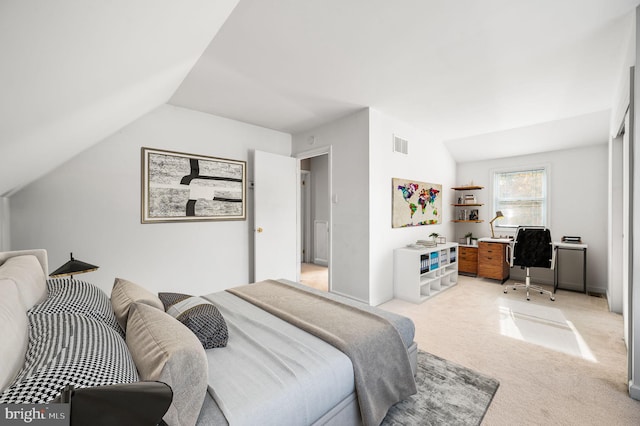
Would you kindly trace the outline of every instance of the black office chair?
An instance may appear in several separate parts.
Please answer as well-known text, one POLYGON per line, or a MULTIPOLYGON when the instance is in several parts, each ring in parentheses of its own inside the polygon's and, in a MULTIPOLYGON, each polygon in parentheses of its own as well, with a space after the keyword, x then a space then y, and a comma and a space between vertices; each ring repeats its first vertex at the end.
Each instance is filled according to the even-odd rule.
POLYGON ((530 267, 537 267, 553 269, 555 262, 555 254, 552 245, 552 241, 550 231, 543 227, 530 227, 519 227, 517 231, 511 263, 511 267, 515 266, 519 266, 526 271, 525 283, 514 284, 505 286, 504 293, 506 294, 509 287, 513 287, 513 291, 519 288, 526 288, 527 300, 530 300, 529 290, 538 291, 542 294, 548 294, 551 300, 555 301, 555 294, 551 291, 530 283, 530 267))

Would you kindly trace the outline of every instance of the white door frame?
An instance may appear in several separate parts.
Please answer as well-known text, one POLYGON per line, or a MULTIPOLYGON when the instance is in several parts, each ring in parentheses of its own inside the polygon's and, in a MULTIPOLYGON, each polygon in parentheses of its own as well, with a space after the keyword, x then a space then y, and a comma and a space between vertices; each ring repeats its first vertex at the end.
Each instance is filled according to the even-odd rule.
POLYGON ((300 170, 300 181, 304 178, 306 185, 300 186, 301 196, 300 200, 301 220, 302 225, 300 238, 304 246, 302 249, 304 250, 303 255, 301 251, 302 262, 308 263, 310 262, 312 250, 311 241, 312 240, 311 235, 311 195, 310 190, 311 172, 307 170, 300 170))
MULTIPOLYGON (((300 152, 295 155, 298 165, 298 179, 300 179, 300 161, 309 158, 316 157, 322 155, 328 155, 328 198, 329 211, 328 244, 328 291, 331 292, 332 288, 332 231, 333 225, 332 183, 332 146, 325 146, 301 152, 300 152)), ((298 256, 301 256, 301 241, 302 237, 299 232, 297 245, 297 250, 298 256)), ((302 222, 300 203, 298 201, 298 224, 300 225, 302 222)), ((302 259, 298 257, 298 281, 300 281, 300 266, 302 259)), ((301 186, 299 181, 297 186, 298 194, 298 200, 301 200, 300 188, 301 186)), ((298 230, 300 230, 300 226, 298 226, 298 230)))

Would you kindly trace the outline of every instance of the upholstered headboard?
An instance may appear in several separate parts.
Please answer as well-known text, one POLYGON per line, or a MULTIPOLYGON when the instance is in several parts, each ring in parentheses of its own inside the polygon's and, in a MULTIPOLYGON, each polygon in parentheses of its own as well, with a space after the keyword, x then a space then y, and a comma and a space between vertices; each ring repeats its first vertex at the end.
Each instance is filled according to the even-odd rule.
POLYGON ((42 267, 45 276, 49 275, 48 274, 48 262, 47 251, 43 249, 35 249, 31 250, 25 250, 4 252, 0 252, 0 267, 7 260, 13 257, 25 255, 32 255, 36 257, 40 263, 42 267))
POLYGON ((24 250, 22 251, 0 252, 0 337, 0 364, 4 368, 0 368, 0 393, 13 381, 23 365, 28 342, 28 323, 26 311, 47 296, 46 279, 48 271, 47 250, 24 250))

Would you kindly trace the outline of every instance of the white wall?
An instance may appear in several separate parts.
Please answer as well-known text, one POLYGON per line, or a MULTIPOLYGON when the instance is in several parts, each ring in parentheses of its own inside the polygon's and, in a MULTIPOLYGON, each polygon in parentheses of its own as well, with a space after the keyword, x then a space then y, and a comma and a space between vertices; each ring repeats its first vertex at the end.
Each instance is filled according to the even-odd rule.
POLYGON ((8 197, 0 197, 0 251, 8 251, 10 248, 10 211, 9 207, 10 205, 10 201, 8 197))
POLYGON ((398 247, 402 247, 419 239, 429 239, 428 235, 434 231, 446 237, 448 241, 455 241, 452 219, 453 209, 451 205, 453 194, 451 187, 456 185, 456 164, 443 143, 416 129, 398 120, 372 109, 370 113, 369 178, 370 201, 369 205, 370 217, 369 229, 370 233, 370 304, 377 305, 393 298, 393 250, 398 247), (393 177, 410 179, 443 185, 442 224, 392 229, 392 181, 393 177), (395 134, 409 141, 409 155, 392 152, 392 141, 395 134))
MULTIPOLYGON (((476 224, 462 224, 458 227, 457 236, 462 237, 467 231, 472 231, 475 236, 490 236, 490 227, 488 221, 492 217, 491 190, 491 170, 510 167, 524 167, 543 164, 549 165, 549 226, 553 240, 558 240, 564 235, 579 235, 588 246, 587 286, 589 291, 605 293, 607 288, 607 235, 608 147, 604 140, 602 145, 494 160, 464 163, 458 164, 457 181, 461 184, 473 181, 476 185, 485 186, 484 190, 476 192, 478 202, 486 204, 480 208, 480 218, 486 218, 484 223, 476 224)), ((543 282, 552 282, 553 276, 548 270, 533 270, 533 277, 543 282)), ((506 229, 496 227, 495 235, 508 233, 506 229)), ((515 267, 511 275, 517 277, 523 275, 515 267)), ((494 226, 500 223, 495 221, 494 226)))
POLYGON ((369 299, 369 194, 368 130, 369 110, 363 109, 351 115, 303 133, 293 135, 292 146, 294 155, 324 147, 331 147, 332 184, 331 193, 334 198, 332 205, 330 257, 330 278, 332 291, 368 303, 369 299), (313 139, 314 145, 308 144, 313 139))
MULTIPOLYGON (((118 276, 135 281, 154 291, 173 291, 194 294, 203 294, 250 282, 252 235, 250 225, 252 217, 252 191, 248 190, 248 221, 140 224, 141 146, 248 161, 250 151, 256 149, 290 156, 291 135, 174 106, 164 105, 126 127, 15 194, 11 198, 11 249, 44 248, 48 250, 50 267, 55 269, 67 260, 71 251, 78 259, 101 266, 98 271, 76 277, 95 283, 109 293, 114 279, 118 276)), ((247 164, 248 178, 252 180, 252 164, 247 164)))

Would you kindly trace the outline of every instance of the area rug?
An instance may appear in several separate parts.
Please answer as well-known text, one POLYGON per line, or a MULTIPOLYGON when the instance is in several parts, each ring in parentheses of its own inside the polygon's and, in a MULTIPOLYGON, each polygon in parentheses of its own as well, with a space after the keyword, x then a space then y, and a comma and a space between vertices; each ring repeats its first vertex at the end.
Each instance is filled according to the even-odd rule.
POLYGON ((426 352, 419 350, 417 357, 417 368, 416 381, 418 393, 394 405, 381 424, 385 426, 431 425, 479 425, 483 418, 499 386, 499 381, 426 352))

